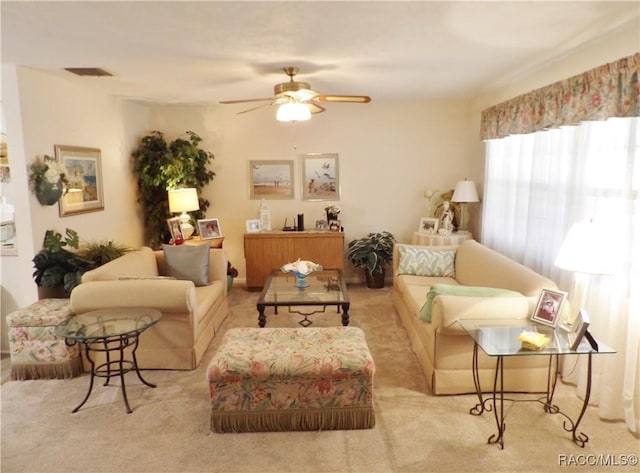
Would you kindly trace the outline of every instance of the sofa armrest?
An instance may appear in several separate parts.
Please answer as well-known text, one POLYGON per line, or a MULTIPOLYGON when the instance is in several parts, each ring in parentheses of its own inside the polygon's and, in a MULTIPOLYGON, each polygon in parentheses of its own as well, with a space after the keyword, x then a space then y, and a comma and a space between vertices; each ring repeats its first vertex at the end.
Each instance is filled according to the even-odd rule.
POLYGON ((195 310, 197 303, 194 284, 190 281, 173 280, 140 279, 142 280, 127 280, 99 281, 83 283, 73 289, 70 299, 72 310, 76 313, 83 313, 87 311, 117 307, 146 307, 159 310, 164 313, 191 313, 195 310))
POLYGON ((485 319, 489 320, 502 319, 516 320, 521 319, 526 319, 530 316, 535 305, 535 298, 525 297, 469 297, 446 295, 438 295, 433 299, 431 313, 431 323, 434 330, 444 333, 466 335, 466 333, 456 321, 466 319, 485 319))
POLYGON ((226 282, 228 257, 226 251, 222 249, 215 249, 211 248, 209 255, 209 280, 214 281, 218 280, 226 282))

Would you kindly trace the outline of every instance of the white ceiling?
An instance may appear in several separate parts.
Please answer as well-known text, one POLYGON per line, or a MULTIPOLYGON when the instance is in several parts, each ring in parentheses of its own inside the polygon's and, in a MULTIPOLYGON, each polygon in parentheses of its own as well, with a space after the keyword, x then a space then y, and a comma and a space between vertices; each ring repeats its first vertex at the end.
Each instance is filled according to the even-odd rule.
POLYGON ((263 2, 229 1, 216 2, 144 1, 122 2, 14 2, 0 1, 2 17, 2 62, 41 69, 101 87, 115 95, 138 100, 168 103, 213 103, 223 100, 272 97, 274 84, 288 80, 280 68, 291 65, 301 68, 296 80, 305 81, 320 93, 370 95, 373 100, 468 98, 530 72, 605 34, 640 18, 640 1, 459 2, 455 1, 372 2, 368 1, 340 2, 263 2), (109 78, 78 78, 65 71, 63 67, 101 67, 115 75, 109 78))

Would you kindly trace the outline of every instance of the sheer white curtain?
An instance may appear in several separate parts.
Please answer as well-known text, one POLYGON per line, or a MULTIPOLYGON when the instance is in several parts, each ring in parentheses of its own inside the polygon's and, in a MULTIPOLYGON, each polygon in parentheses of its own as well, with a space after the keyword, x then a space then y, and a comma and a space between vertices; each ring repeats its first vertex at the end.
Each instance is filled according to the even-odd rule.
MULTIPOLYGON (((596 337, 617 350, 617 355, 594 355, 594 364, 591 402, 599 405, 599 416, 608 419, 624 419, 631 431, 640 433, 640 259, 640 118, 613 118, 603 122, 586 122, 579 125, 523 135, 516 135, 487 142, 482 237, 482 242, 556 281, 563 290, 568 290, 573 312, 582 307, 590 314, 592 332, 596 337), (572 224, 591 220, 606 223, 610 229, 610 238, 601 244, 613 255, 620 250, 623 256, 620 273, 612 276, 575 275, 583 290, 578 294, 570 294, 574 284, 574 274, 561 270, 553 265, 558 249, 572 224)), ((576 384, 579 397, 584 393, 585 371, 582 360, 566 360, 563 378, 576 384)))

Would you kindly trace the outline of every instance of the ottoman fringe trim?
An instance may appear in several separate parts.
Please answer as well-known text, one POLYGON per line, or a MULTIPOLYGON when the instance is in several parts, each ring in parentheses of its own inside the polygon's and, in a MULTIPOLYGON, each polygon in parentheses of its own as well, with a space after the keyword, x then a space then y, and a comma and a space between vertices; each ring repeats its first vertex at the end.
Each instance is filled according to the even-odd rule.
POLYGON ((76 357, 69 361, 57 362, 14 362, 11 363, 11 380, 16 380, 20 381, 24 380, 41 379, 65 379, 72 378, 79 375, 83 372, 81 357, 76 357))
POLYGON ((220 411, 212 409, 211 414, 211 430, 220 433, 259 432, 274 431, 311 431, 332 430, 365 429, 373 428, 375 424, 374 407, 349 407, 341 409, 337 408, 306 410, 291 410, 259 412, 236 412, 220 411))

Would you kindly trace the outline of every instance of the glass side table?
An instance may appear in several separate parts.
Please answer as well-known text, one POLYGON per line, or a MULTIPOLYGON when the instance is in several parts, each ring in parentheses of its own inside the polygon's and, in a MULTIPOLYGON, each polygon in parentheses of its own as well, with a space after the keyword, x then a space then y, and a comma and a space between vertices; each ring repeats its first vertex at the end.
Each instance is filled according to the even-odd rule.
POLYGON ((127 413, 132 413, 127 397, 124 375, 131 371, 135 371, 139 379, 147 386, 155 388, 154 384, 147 382, 140 373, 136 357, 136 353, 140 334, 158 322, 162 316, 161 312, 153 309, 145 308, 114 308, 87 312, 80 315, 76 315, 56 326, 55 331, 57 335, 65 338, 65 342, 70 346, 76 343, 83 343, 86 356, 91 365, 89 389, 85 397, 79 405, 71 411, 76 413, 86 402, 91 394, 95 377, 107 378, 104 387, 108 385, 112 377, 120 376, 122 394, 127 413), (96 365, 95 356, 99 353, 103 353, 106 361, 96 365), (131 360, 125 358, 125 349, 131 349, 131 360))
POLYGON ((484 319, 486 320, 458 320, 457 322, 474 341, 472 367, 478 403, 470 409, 470 414, 477 415, 493 411, 497 428, 497 434, 489 436, 488 443, 497 443, 504 449, 505 413, 504 403, 528 401, 541 403, 546 413, 562 415, 565 419, 563 427, 566 431, 571 432, 574 443, 584 448, 589 439, 587 435, 577 430, 587 409, 591 390, 592 356, 600 354, 614 354, 616 350, 598 341, 598 352, 584 338, 576 350, 571 350, 568 334, 564 329, 541 325, 527 320, 518 321, 484 319), (514 356, 549 356, 546 394, 543 398, 519 400, 505 398, 503 379, 504 358, 514 356), (553 399, 559 372, 559 358, 563 355, 584 355, 588 356, 586 390, 582 408, 576 419, 572 419, 553 403, 553 399), (479 348, 489 356, 496 357, 496 367, 494 375, 493 392, 484 397, 480 383, 478 358, 479 348), (546 348, 539 350, 524 350, 518 337, 523 330, 544 333, 552 341, 546 348))

